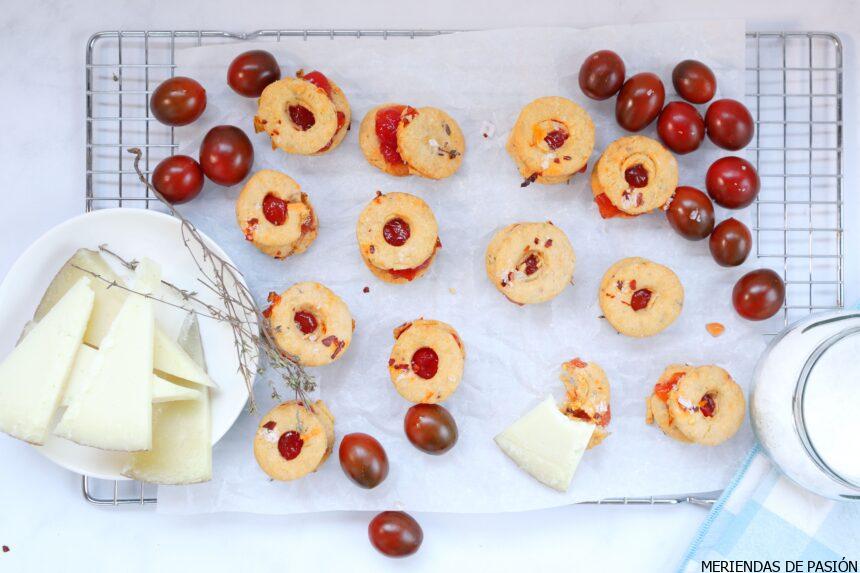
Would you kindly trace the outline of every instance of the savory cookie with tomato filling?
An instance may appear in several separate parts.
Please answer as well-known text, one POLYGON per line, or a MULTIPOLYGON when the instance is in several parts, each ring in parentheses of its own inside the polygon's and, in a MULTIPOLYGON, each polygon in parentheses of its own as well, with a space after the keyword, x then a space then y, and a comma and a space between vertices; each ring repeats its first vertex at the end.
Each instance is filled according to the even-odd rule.
POLYGON ((681 378, 693 370, 692 366, 684 364, 672 364, 665 369, 655 385, 652 393, 646 400, 646 423, 655 425, 666 435, 680 442, 689 443, 690 441, 674 424, 669 412, 667 403, 670 392, 681 378))
POLYGON ((519 115, 509 137, 506 148, 516 164, 525 186, 532 182, 547 184, 565 183, 574 175, 585 168, 594 146, 594 125, 588 113, 581 107, 567 98, 553 96, 539 98, 526 105, 519 115))
POLYGON ((608 322, 620 333, 634 337, 647 337, 657 334, 674 322, 682 310, 684 298, 683 286, 675 273, 667 267, 642 258, 634 257, 623 259, 615 263, 606 271, 601 282, 598 295, 599 304, 608 322))
POLYGON ((344 355, 350 345, 355 325, 346 303, 327 287, 315 282, 302 282, 294 285, 281 294, 269 293, 270 306, 263 313, 270 323, 277 346, 284 352, 293 357, 301 364, 307 366, 317 366, 330 363, 344 355))
POLYGON ((284 78, 268 85, 259 98, 257 115, 253 118, 256 132, 264 131, 271 137, 273 149, 279 148, 288 153, 306 155, 317 155, 331 151, 342 141, 349 127, 351 114, 348 102, 342 90, 328 78, 316 70, 306 74, 300 71, 297 78, 284 78))
POLYGON ((288 481, 298 479, 317 470, 332 450, 334 441, 333 418, 323 402, 318 400, 312 407, 296 401, 289 401, 278 405, 262 417, 254 438, 253 450, 256 461, 264 472, 275 480, 288 481))
POLYGON ((560 409, 565 415, 573 419, 583 420, 596 426, 588 445, 589 449, 598 445, 610 434, 606 429, 611 420, 610 393, 609 381, 604 370, 596 362, 586 362, 577 357, 563 364, 560 378, 566 389, 565 401, 561 404, 560 409))
POLYGON ((247 182, 238 196, 236 204, 236 214, 237 222, 246 239, 265 254, 281 259, 304 252, 317 237, 318 222, 314 210, 306 194, 301 192, 300 186, 289 175, 273 170, 262 170, 255 173, 247 182))
POLYGON ((402 115, 397 128, 397 150, 411 173, 427 178, 436 179, 446 178, 454 174, 462 163, 465 150, 465 138, 457 122, 448 114, 442 110, 430 106, 416 109, 408 108, 402 115))
POLYGON ((437 222, 431 209, 423 200, 411 194, 395 193, 379 194, 365 207, 358 219, 356 234, 362 259, 374 275, 386 282, 395 284, 409 282, 425 274, 429 268, 440 245, 437 222))
POLYGON ((359 146, 369 163, 388 174, 400 177, 410 175, 409 169, 397 150, 397 128, 402 114, 408 106, 392 103, 388 103, 373 108, 364 116, 359 129, 359 146))
POLYGON ((465 359, 465 351, 462 341, 452 326, 440 321, 419 319, 399 326, 394 330, 395 344, 392 350, 388 364, 390 377, 398 393, 405 399, 415 403, 435 403, 442 402, 456 390, 462 378, 465 359))
POLYGON ((678 184, 678 168, 676 158, 656 140, 643 136, 636 135, 623 137, 611 143, 605 150, 594 166, 590 180, 594 197, 604 218, 610 218, 614 216, 634 216, 646 213, 665 206, 671 199, 678 184))
POLYGON ((557 227, 550 222, 542 223, 519 223, 510 225, 498 231, 493 237, 486 250, 485 265, 487 276, 496 288, 511 301, 521 305, 545 302, 560 294, 572 280, 575 262, 575 253, 566 235, 557 227))

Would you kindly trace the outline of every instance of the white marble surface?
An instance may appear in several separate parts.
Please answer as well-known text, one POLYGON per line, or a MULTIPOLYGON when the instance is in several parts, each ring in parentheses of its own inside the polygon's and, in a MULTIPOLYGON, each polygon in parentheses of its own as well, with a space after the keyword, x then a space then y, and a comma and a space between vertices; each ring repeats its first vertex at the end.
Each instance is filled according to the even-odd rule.
MULTIPOLYGON (((408 6, 403 2, 378 0, 355 3, 269 1, 251 5, 201 0, 178 2, 137 0, 112 2, 35 0, 16 3, 0 2, 0 96, 3 132, 0 136, 0 183, 3 221, 0 227, 0 276, 4 276, 17 255, 45 230, 83 210, 84 172, 84 42, 92 32, 105 29, 226 29, 238 31, 277 27, 360 28, 466 28, 553 24, 583 26, 611 23, 745 16, 751 29, 827 30, 840 33, 846 46, 845 97, 847 301, 858 299, 858 229, 857 164, 858 106, 856 43, 860 35, 860 7, 851 0, 791 1, 787 0, 700 2, 683 1, 538 2, 437 0, 408 6)), ((206 562, 215 570, 376 570, 524 570, 671 571, 706 514, 699 507, 572 507, 516 514, 477 516, 418 514, 426 539, 420 554, 403 562, 380 558, 366 541, 367 514, 359 513, 279 517, 229 514, 185 517, 163 516, 147 510, 112 511, 95 509, 81 501, 78 477, 53 466, 29 448, 2 435, 0 445, 0 545, 9 545, 9 553, 0 553, 1 571, 88 570, 160 571, 187 570, 206 562)))

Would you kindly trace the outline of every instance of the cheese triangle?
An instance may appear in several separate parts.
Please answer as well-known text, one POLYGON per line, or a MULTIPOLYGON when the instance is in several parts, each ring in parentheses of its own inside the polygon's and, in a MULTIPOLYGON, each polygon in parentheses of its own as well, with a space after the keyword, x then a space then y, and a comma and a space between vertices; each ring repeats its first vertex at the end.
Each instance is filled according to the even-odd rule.
MULTIPOLYGON (((88 373, 97 354, 97 350, 86 345, 81 345, 76 356, 69 380, 62 398, 62 406, 68 406, 82 390, 86 384, 88 373)), ((153 373, 152 378, 152 402, 157 403, 197 399, 201 394, 201 390, 180 385, 169 381, 153 373)))
POLYGON ((0 366, 0 430, 20 439, 39 445, 43 444, 49 432, 49 425, 58 406, 93 307, 94 295, 88 278, 84 277, 79 279, 26 335, 0 366))
MULTIPOLYGON (((73 284, 82 277, 92 277, 91 273, 97 274, 100 278, 92 278, 91 285, 95 293, 95 303, 93 307, 92 317, 86 331, 84 342, 91 346, 98 347, 108 331, 129 293, 120 286, 125 286, 123 281, 104 260, 98 252, 86 249, 79 249, 54 277, 37 309, 34 319, 39 321, 73 284), (112 286, 111 282, 115 282, 119 286, 112 286)), ((156 337, 153 361, 155 370, 193 383, 216 388, 217 386, 203 369, 197 365, 185 351, 156 325, 156 337)))
POLYGON ((80 444, 108 450, 139 451, 150 449, 152 444, 152 382, 154 323, 152 301, 144 296, 157 288, 158 271, 152 269, 156 264, 144 259, 140 264, 134 287, 136 294, 128 295, 106 334, 87 373, 83 388, 73 398, 55 429, 55 434, 80 444))

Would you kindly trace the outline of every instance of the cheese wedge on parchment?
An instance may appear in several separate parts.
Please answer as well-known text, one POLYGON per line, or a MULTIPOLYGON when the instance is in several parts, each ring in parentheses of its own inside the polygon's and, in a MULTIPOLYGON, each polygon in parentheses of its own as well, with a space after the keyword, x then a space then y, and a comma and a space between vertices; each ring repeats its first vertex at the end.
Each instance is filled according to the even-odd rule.
MULTIPOLYGON (((150 483, 177 485, 203 482, 212 478, 211 412, 209 389, 203 386, 198 400, 165 403, 154 406, 153 419, 153 442, 151 451, 130 454, 128 461, 122 472, 127 477, 150 483)), ((182 345, 200 365, 205 363, 195 315, 189 315, 180 334, 182 345)))
MULTIPOLYGON (((81 277, 92 277, 91 285, 95 293, 95 303, 84 341, 88 345, 98 347, 108 331, 119 310, 129 293, 122 288, 111 285, 111 281, 123 287, 123 281, 111 268, 97 251, 80 248, 64 265, 54 278, 46 291, 34 316, 35 321, 40 320, 73 284, 81 277), (94 273, 106 280, 93 277, 90 273, 94 273)), ((197 384, 213 387, 217 387, 203 368, 196 364, 179 345, 156 326, 155 332, 154 363, 154 370, 197 384)))
POLYGON ((75 283, 25 336, 0 366, 0 430, 18 438, 37 445, 43 444, 49 432, 49 425, 59 404, 80 345, 94 304, 94 293, 90 286, 91 280, 82 276, 75 283))
MULTIPOLYGON (((97 350, 86 345, 81 345, 78 351, 66 389, 63 395, 62 406, 68 406, 82 390, 86 383, 88 373, 97 354, 97 350)), ((157 403, 197 399, 201 394, 201 390, 173 383, 153 373, 152 378, 152 402, 157 403)))
POLYGON ((587 422, 570 419, 560 412, 553 397, 549 397, 524 415, 495 437, 496 444, 522 469, 542 483, 559 491, 567 490, 582 456, 586 449, 596 426, 587 422))
POLYGON ((144 451, 152 447, 152 382, 154 326, 154 313, 151 300, 144 295, 152 292, 160 282, 160 268, 153 262, 143 258, 138 267, 134 287, 135 293, 128 295, 106 333, 85 377, 82 388, 72 399, 54 431, 56 435, 86 446, 109 450, 128 451, 144 451))

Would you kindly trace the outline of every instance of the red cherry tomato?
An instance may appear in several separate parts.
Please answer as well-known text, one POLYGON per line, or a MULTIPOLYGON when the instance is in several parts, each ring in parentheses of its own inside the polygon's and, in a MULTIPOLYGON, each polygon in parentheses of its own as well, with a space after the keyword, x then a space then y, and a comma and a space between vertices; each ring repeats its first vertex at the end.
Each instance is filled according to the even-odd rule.
POLYGON ((240 95, 247 97, 259 97, 268 85, 280 79, 281 72, 276 59, 271 53, 263 50, 251 50, 239 54, 230 64, 227 74, 227 82, 234 91, 240 95))
POLYGON ((206 93, 204 88, 196 81, 188 77, 178 76, 166 80, 157 86, 150 98, 150 109, 154 117, 162 123, 172 126, 181 126, 189 124, 196 120, 202 114, 206 107, 206 93))
POLYGON ((773 316, 782 308, 785 296, 785 286, 781 277, 771 269, 759 269, 749 272, 740 278, 734 287, 732 295, 733 305, 740 316, 749 320, 764 320, 773 316))
POLYGON ((370 435, 362 433, 351 433, 343 437, 339 450, 339 458, 342 469, 350 480, 361 487, 367 489, 372 489, 381 483, 387 476, 389 469, 389 464, 386 452, 380 443, 370 435))
POLYGON ((753 137, 755 128, 753 119, 747 108, 741 103, 732 99, 721 99, 711 103, 706 112, 705 120, 708 138, 716 145, 722 148, 734 151, 741 149, 750 143, 753 137))
POLYGON ((685 154, 696 150, 704 139, 705 131, 705 123, 698 111, 690 104, 683 102, 669 102, 659 115, 657 130, 662 141, 673 151, 679 154, 685 154))
POLYGON ((673 229, 684 238, 690 240, 700 240, 706 238, 714 228, 714 211, 712 202, 705 193, 693 187, 685 186, 679 186, 676 191, 666 211, 666 216, 673 229))
POLYGON ((731 267, 741 265, 747 258, 752 248, 752 236, 747 226, 734 218, 730 218, 723 221, 714 228, 709 240, 709 249, 714 259, 720 266, 731 267))
POLYGON ((731 209, 737 209, 745 207, 754 202, 760 190, 760 180, 753 165, 740 157, 731 156, 718 159, 709 167, 706 176, 706 188, 712 199, 720 206, 731 209))
POLYGON ((581 66, 579 74, 579 85, 584 94, 588 97, 597 100, 605 100, 616 94, 622 87, 626 72, 624 63, 618 54, 610 50, 600 50, 588 56, 581 66))
POLYGON ((368 534, 371 544, 381 553, 389 557, 399 558, 414 554, 421 546, 423 539, 423 531, 418 522, 407 513, 398 511, 386 511, 375 516, 368 526, 368 534))
POLYGON ((663 107, 665 96, 665 90, 662 82, 658 76, 652 73, 639 73, 629 78, 623 85, 618 95, 616 103, 616 119, 620 126, 626 130, 635 132, 644 129, 657 117, 663 107))
POLYGON ((159 193, 171 204, 179 204, 189 201, 198 195, 204 186, 204 173, 198 162, 186 155, 175 155, 164 159, 158 164, 152 174, 152 184, 159 193))
POLYGON ((699 104, 705 103, 714 97, 716 90, 716 79, 712 70, 700 61, 688 59, 681 62, 675 66, 672 75, 673 86, 680 97, 688 101, 699 104))
POLYGON ((417 449, 429 454, 437 455, 447 452, 456 444, 458 437, 458 429, 455 421, 448 410, 439 404, 416 404, 408 410, 404 420, 404 429, 408 439, 417 449))
POLYGON ((221 125, 212 128, 203 139, 200 149, 200 164, 207 177, 217 184, 227 186, 235 185, 244 179, 253 165, 254 155, 253 146, 245 133, 237 127, 229 125, 221 125))

